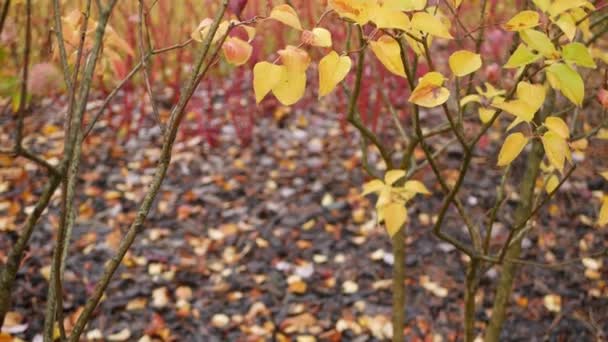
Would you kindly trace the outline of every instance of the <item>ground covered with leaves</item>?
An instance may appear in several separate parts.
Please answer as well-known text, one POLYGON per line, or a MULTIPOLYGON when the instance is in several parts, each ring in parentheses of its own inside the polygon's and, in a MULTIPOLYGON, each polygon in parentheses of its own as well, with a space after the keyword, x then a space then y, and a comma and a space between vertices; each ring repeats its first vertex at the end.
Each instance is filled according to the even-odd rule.
MULTIPOLYGON (((342 129, 338 115, 297 110, 290 112, 276 111, 275 116, 257 118, 252 143, 241 147, 229 119, 222 128, 218 147, 210 148, 201 135, 183 135, 174 149, 173 163, 145 227, 111 283, 85 335, 87 340, 138 341, 381 341, 390 338, 391 282, 392 257, 389 238, 373 216, 373 201, 360 197, 360 186, 367 178, 361 170, 361 153, 356 133, 342 129)), ((65 322, 68 331, 100 277, 104 263, 113 255, 142 198, 160 152, 160 129, 151 122, 130 135, 106 127, 114 122, 104 119, 85 144, 78 195, 78 217, 67 266, 64 296, 65 322)), ((517 277, 510 315, 504 331, 504 341, 591 341, 608 337, 608 267, 599 260, 576 261, 556 268, 523 265, 517 277)), ((453 247, 433 237, 431 226, 442 196, 431 171, 423 169, 417 175, 434 193, 412 202, 407 242, 407 341, 460 341, 465 257, 453 247)), ((608 246, 607 232, 593 227, 596 208, 589 205, 592 191, 607 187, 603 181, 581 167, 540 215, 524 245, 524 259, 539 263, 552 263, 577 258, 608 246)), ((58 220, 59 200, 58 192, 38 225, 21 268, 6 332, 28 341, 40 339, 53 243, 58 220)), ((45 173, 26 161, 7 158, 0 160, 0 258, 2 262, 47 179, 45 173)), ((494 166, 499 143, 490 135, 480 150, 460 195, 470 212, 482 214, 492 207, 502 172, 494 166)), ((26 145, 50 158, 59 158, 63 142, 60 114, 45 114, 47 118, 29 117, 26 126, 29 132, 26 145)), ((477 324, 481 329, 487 320, 500 267, 493 267, 481 280, 477 324)), ((507 237, 517 199, 515 184, 507 187, 508 198, 495 228, 494 252, 507 237)), ((450 146, 441 165, 448 179, 456 179, 461 152, 450 146)), ((456 214, 451 214, 447 230, 464 240, 468 237, 456 214)), ((1 140, 8 143, 12 127, 10 118, 2 118, 1 140)), ((58 105, 50 104, 40 112, 59 113, 58 105)), ((522 164, 515 164, 513 174, 522 173, 522 164)))

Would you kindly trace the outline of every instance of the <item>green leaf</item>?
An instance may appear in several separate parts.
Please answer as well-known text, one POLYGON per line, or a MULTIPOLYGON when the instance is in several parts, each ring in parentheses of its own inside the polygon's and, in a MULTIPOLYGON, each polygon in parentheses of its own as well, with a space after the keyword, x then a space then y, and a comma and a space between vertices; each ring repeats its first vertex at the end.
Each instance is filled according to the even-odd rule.
POLYGON ((507 62, 504 66, 504 68, 518 68, 532 63, 536 61, 542 57, 542 56, 534 53, 527 47, 523 44, 520 44, 511 56, 507 62))
POLYGON ((578 42, 574 42, 564 46, 562 51, 562 55, 565 61, 571 63, 581 66, 594 69, 597 67, 592 57, 589 52, 589 49, 583 44, 578 42))
POLYGON ((585 92, 583 80, 576 70, 575 70, 569 65, 561 63, 557 63, 547 67, 547 77, 550 83, 553 88, 561 91, 563 95, 576 105, 581 106, 584 98, 585 92))

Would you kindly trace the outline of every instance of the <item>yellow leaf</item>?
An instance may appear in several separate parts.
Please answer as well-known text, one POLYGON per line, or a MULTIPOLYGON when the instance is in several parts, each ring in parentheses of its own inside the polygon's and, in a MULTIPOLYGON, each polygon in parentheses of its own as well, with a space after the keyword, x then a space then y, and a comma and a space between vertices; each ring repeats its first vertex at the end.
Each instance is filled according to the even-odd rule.
POLYGON ((504 28, 509 31, 518 31, 535 27, 539 25, 539 16, 538 12, 529 10, 525 10, 518 13, 505 24, 504 28))
POLYGON ((565 161, 566 157, 569 152, 569 147, 565 139, 556 133, 551 131, 548 131, 543 135, 542 140, 543 145, 546 154, 549 161, 555 168, 561 172, 563 171, 565 161))
MULTIPOLYGON (((198 26, 191 35, 192 39, 198 42, 202 42, 208 34, 210 29, 213 22, 212 18, 205 18, 200 22, 198 26)), ((217 43, 227 32, 230 25, 230 21, 222 21, 219 25, 217 30, 212 40, 212 43, 217 43)))
POLYGON ((427 12, 416 12, 413 16, 411 23, 412 28, 437 37, 449 39, 453 39, 453 37, 450 33, 448 29, 441 20, 437 17, 427 12))
POLYGON ((290 6, 286 4, 282 4, 274 7, 271 12, 269 18, 279 21, 286 25, 299 30, 302 30, 302 28, 297 12, 290 6))
POLYGON ((232 64, 238 66, 245 64, 249 59, 252 53, 253 48, 248 42, 244 41, 239 38, 235 37, 228 37, 222 46, 223 53, 227 61, 232 64))
POLYGON ((516 117, 512 123, 507 127, 507 132, 510 131, 517 126, 522 123, 525 122, 524 120, 518 117, 516 117))
MULTIPOLYGON (((386 183, 385 186, 379 191, 379 195, 375 206, 377 210, 384 207, 391 202, 391 199, 392 189, 390 186, 386 186, 386 183)), ((382 214, 382 211, 379 211, 379 214, 382 214)))
MULTIPOLYGON (((391 1, 397 2, 401 2, 404 4, 404 8, 401 9, 404 11, 419 11, 424 10, 427 4, 427 0, 408 0, 404 1, 398 0, 393 0, 391 1)), ((456 2, 460 1, 461 2, 463 0, 455 0, 456 2)))
POLYGON ((417 194, 430 194, 430 192, 422 182, 415 180, 411 180, 406 182, 402 188, 403 190, 417 194))
POLYGON ((585 67, 594 69, 597 67, 590 53, 588 48, 583 44, 578 42, 574 42, 563 46, 562 53, 564 60, 570 63, 585 67))
POLYGON ((511 163, 522 151, 527 144, 529 139, 520 132, 511 134, 506 138, 504 143, 499 153, 498 159, 497 166, 505 166, 511 163))
POLYGON ((246 41, 250 42, 255 38, 256 32, 256 28, 251 26, 245 25, 240 26, 244 29, 247 34, 248 40, 246 41))
POLYGON ((526 43, 528 47, 539 52, 547 58, 551 59, 555 59, 559 58, 559 53, 555 48, 550 38, 544 33, 536 30, 531 29, 527 29, 520 32, 520 36, 522 40, 526 43))
POLYGON ((281 79, 284 71, 284 66, 277 65, 267 62, 259 62, 254 66, 253 73, 254 91, 256 98, 256 103, 260 103, 262 100, 273 88, 281 79))
POLYGON ((384 180, 385 184, 390 185, 392 185, 407 174, 404 170, 389 170, 385 175, 384 180))
POLYGON ((545 189, 547 193, 552 194, 557 188, 559 184, 559 179, 556 175, 552 174, 547 179, 545 183, 545 189))
POLYGON ((405 78, 406 76, 401 57, 401 49, 399 43, 391 37, 387 35, 383 35, 376 41, 370 41, 370 45, 375 55, 386 68, 392 73, 405 78))
POLYGON ((382 208, 385 224, 390 237, 392 237, 400 230, 403 225, 407 220, 407 210, 403 204, 399 203, 391 203, 382 208))
POLYGON ((502 101, 497 98, 492 102, 492 106, 503 110, 516 116, 520 119, 526 122, 530 122, 533 119, 534 115, 540 108, 544 102, 546 96, 546 92, 543 85, 536 85, 525 82, 520 82, 517 86, 516 94, 518 99, 510 101, 502 101))
POLYGON ((600 174, 604 179, 608 181, 608 171, 603 171, 605 172, 601 172, 600 174))
POLYGON ((507 92, 504 90, 497 89, 490 83, 486 82, 485 81, 484 86, 486 88, 485 92, 480 86, 476 86, 476 89, 477 93, 481 95, 487 99, 492 99, 492 98, 504 95, 507 92))
POLYGON ((373 0, 370 2, 374 2, 380 6, 394 10, 399 11, 418 11, 423 10, 426 6, 427 0, 373 0))
POLYGON ((474 72, 481 68, 482 64, 481 55, 465 50, 461 50, 453 53, 449 58, 449 65, 452 71, 456 76, 460 77, 465 76, 474 72))
POLYGON ((527 65, 536 61, 542 57, 542 56, 534 53, 527 47, 523 44, 520 44, 511 56, 507 62, 504 66, 506 68, 518 68, 527 65))
POLYGON ((330 31, 324 28, 316 27, 312 31, 304 30, 302 33, 302 42, 306 43, 306 44, 318 47, 332 47, 332 37, 330 31))
POLYGON ((281 104, 288 106, 295 103, 304 96, 306 85, 306 75, 305 71, 295 70, 289 69, 289 67, 285 67, 284 71, 280 80, 272 89, 272 91, 281 104))
POLYGON ((414 52, 418 56, 424 56, 425 52, 424 45, 417 40, 424 40, 426 36, 426 40, 427 44, 429 47, 432 43, 433 36, 424 35, 418 31, 412 31, 408 34, 404 36, 409 46, 414 52), (412 38, 415 37, 416 39, 412 38))
POLYGON ((550 84, 553 88, 561 91, 564 96, 565 96, 577 106, 581 106, 584 98, 585 89, 583 80, 576 70, 575 70, 569 65, 561 63, 556 63, 549 66, 546 74, 550 84))
POLYGON ((600 226, 604 226, 608 224, 608 195, 604 195, 602 203, 598 217, 598 225, 600 226))
POLYGON ((493 103, 493 106, 503 110, 516 116, 525 122, 530 122, 533 118, 536 110, 533 108, 524 100, 516 99, 518 100, 507 101, 499 103, 493 103))
POLYGON ((372 1, 366 0, 329 0, 328 3, 329 7, 336 12, 340 16, 352 20, 360 25, 364 25, 369 21, 370 15, 370 9, 372 1))
POLYGON ((590 5, 593 10, 593 6, 588 1, 584 0, 556 0, 548 7, 548 13, 553 17, 562 14, 562 13, 571 9, 583 6, 590 5))
POLYGON ((377 179, 370 181, 363 184, 363 191, 362 196, 368 195, 368 194, 380 192, 386 185, 380 180, 377 179))
POLYGON ((480 107, 479 110, 479 114, 480 120, 484 123, 488 123, 492 118, 496 112, 496 110, 489 108, 484 107, 480 107))
POLYGON ((550 6, 551 0, 533 0, 533 2, 541 11, 546 12, 550 6))
POLYGON ((294 46, 289 45, 282 49, 277 52, 281 58, 281 60, 288 70, 293 71, 304 72, 308 67, 310 63, 310 57, 306 51, 294 46))
POLYGON ((581 138, 583 139, 579 139, 570 143, 570 146, 576 150, 581 151, 583 151, 587 149, 589 144, 588 140, 585 138, 581 138))
POLYGON ((410 30, 410 21, 408 16, 404 13, 386 6, 380 6, 371 11, 371 16, 370 20, 379 28, 394 29, 399 29, 405 31, 410 30))
POLYGON ((319 96, 321 97, 328 94, 346 77, 352 66, 352 60, 347 56, 339 56, 334 50, 320 60, 319 65, 319 96))
POLYGON ((566 14, 559 17, 571 16, 574 22, 578 23, 577 27, 582 33, 582 35, 585 40, 589 40, 593 34, 591 31, 591 22, 587 13, 583 8, 576 8, 571 10, 566 14))
POLYGON ((461 107, 463 107, 470 103, 481 103, 482 98, 481 97, 480 95, 472 94, 465 96, 461 99, 460 104, 461 107))
POLYGON ((306 85, 306 70, 310 62, 310 58, 306 51, 293 46, 287 46, 286 48, 278 51, 284 66, 278 66, 265 62, 258 63, 254 68, 254 91, 256 95, 256 101, 259 103, 264 97, 270 89, 279 101, 284 105, 288 106, 293 104, 299 100, 304 94, 306 85))
POLYGON ((562 301, 560 296, 559 295, 549 294, 550 295, 546 295, 543 299, 544 304, 547 309, 552 312, 559 312, 561 311, 561 307, 562 301))
POLYGON ((420 79, 419 83, 410 96, 409 101, 423 107, 432 108, 440 105, 444 103, 448 100, 450 93, 448 89, 442 86, 445 78, 439 72, 429 72, 420 79))
POLYGON ((569 40, 573 41, 575 37, 577 28, 576 25, 577 20, 574 19, 572 15, 567 13, 562 15, 556 20, 554 22, 562 31, 569 40))
POLYGON ((557 117, 547 117, 544 123, 548 130, 553 132, 557 134, 564 139, 568 139, 570 135, 569 127, 568 126, 561 118, 557 117))
POLYGON ((546 90, 544 86, 540 84, 537 85, 526 82, 521 82, 517 85, 516 94, 518 99, 522 99, 526 101, 531 107, 537 110, 542 106, 545 101, 546 95, 546 90))

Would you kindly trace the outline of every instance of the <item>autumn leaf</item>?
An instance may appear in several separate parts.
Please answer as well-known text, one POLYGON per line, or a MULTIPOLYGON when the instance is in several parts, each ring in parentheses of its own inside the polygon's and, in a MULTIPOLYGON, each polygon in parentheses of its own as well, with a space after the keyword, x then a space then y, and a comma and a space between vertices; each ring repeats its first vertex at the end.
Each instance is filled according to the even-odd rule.
POLYGON ((559 15, 571 9, 583 6, 588 6, 591 10, 595 9, 593 5, 587 0, 555 0, 550 5, 547 10, 550 16, 554 17, 559 15))
POLYGON ((567 141, 558 134, 552 131, 547 131, 543 136, 541 140, 547 157, 549 161, 558 171, 563 172, 564 164, 566 159, 569 154, 569 147, 567 141))
POLYGON ((376 41, 370 41, 370 45, 374 54, 387 69, 394 74, 406 78, 405 70, 401 58, 401 49, 399 43, 391 37, 387 35, 383 35, 376 41))
POLYGON ((535 27, 539 25, 539 16, 538 12, 529 10, 525 10, 518 13, 505 24, 504 28, 509 31, 518 31, 535 27))
POLYGON ((254 92, 256 97, 256 103, 260 103, 262 100, 272 89, 280 80, 284 71, 284 66, 277 65, 267 62, 259 62, 254 66, 253 73, 254 92))
POLYGON ((555 89, 561 91, 561 93, 577 106, 582 106, 585 92, 584 82, 579 73, 570 66, 562 63, 556 63, 549 66, 546 74, 550 84, 555 89))
POLYGON ((340 16, 351 20, 361 25, 365 24, 369 21, 370 15, 370 3, 373 1, 365 0, 329 0, 328 3, 329 7, 333 10, 340 16))
POLYGON ((499 153, 498 159, 497 166, 505 166, 509 164, 522 152, 524 148, 528 143, 529 139, 519 132, 511 134, 506 138, 504 143, 499 153))
POLYGON ((449 30, 439 18, 427 12, 416 12, 413 16, 411 22, 411 27, 420 31, 436 37, 448 39, 453 39, 453 37, 450 33, 449 30))
POLYGON ((272 89, 273 93, 282 105, 289 106, 295 103, 304 96, 307 78, 306 73, 302 71, 292 70, 285 68, 281 78, 277 84, 272 89))
POLYGON ((547 117, 544 123, 548 130, 553 132, 555 133, 564 139, 568 139, 570 135, 569 127, 568 126, 561 118, 557 117, 547 117))
POLYGON ((545 184, 545 189, 548 194, 552 194, 557 188, 559 184, 559 179, 556 175, 552 174, 546 179, 545 184))
POLYGON ((332 47, 332 39, 331 32, 325 28, 321 28, 317 27, 311 31, 305 30, 302 32, 301 39, 303 43, 313 46, 320 47, 332 47))
POLYGON ((525 122, 529 122, 533 119, 534 115, 540 108, 544 102, 546 96, 546 92, 543 85, 537 85, 526 82, 520 82, 517 86, 516 94, 517 98, 515 100, 505 101, 498 98, 492 102, 492 106, 503 110, 514 115, 519 119, 525 122))
POLYGON ((489 108, 484 107, 480 107, 478 111, 479 119, 480 117, 481 122, 486 123, 490 122, 496 112, 496 110, 489 108))
POLYGON ((407 210, 403 204, 397 202, 388 204, 383 210, 386 227, 390 237, 394 236, 401 228, 407 220, 407 210))
POLYGON ((526 29, 520 32, 521 39, 525 42, 528 47, 541 53, 545 57, 550 59, 554 59, 559 58, 559 53, 556 49, 550 38, 544 33, 536 30, 530 29, 526 29))
POLYGON ((569 40, 573 41, 576 35, 577 27, 577 22, 571 14, 567 13, 562 15, 556 20, 552 20, 554 24, 556 24, 569 40))
POLYGON ((583 44, 578 42, 574 42, 564 46, 562 50, 562 55, 565 61, 569 63, 575 64, 583 67, 595 69, 597 67, 590 53, 588 48, 583 44))
MULTIPOLYGON (((191 37, 194 41, 201 42, 205 39, 208 34, 214 19, 206 18, 201 21, 196 29, 192 32, 191 37)), ((224 21, 220 23, 214 36, 212 39, 213 44, 217 43, 223 36, 225 36, 228 31, 230 25, 230 21, 224 21)))
POLYGON ((388 232, 391 237, 400 229, 407 220, 407 210, 405 204, 417 194, 428 194, 430 193, 423 183, 415 180, 406 181, 401 187, 395 185, 399 180, 406 176, 405 170, 390 170, 385 174, 383 182, 378 179, 368 182, 363 185, 363 196, 373 193, 378 194, 378 199, 376 203, 376 208, 378 215, 378 222, 384 221, 388 232))
POLYGON ((274 7, 271 12, 269 18, 276 20, 286 25, 299 30, 303 30, 297 13, 294 8, 287 4, 282 4, 274 7))
POLYGON ((598 225, 600 226, 604 226, 608 224, 608 195, 604 195, 598 218, 598 225))
POLYGON ((511 56, 507 62, 504 66, 504 68, 518 68, 533 63, 542 57, 542 56, 533 52, 527 47, 523 44, 520 44, 511 56))
POLYGON ((346 56, 339 56, 334 50, 320 60, 319 65, 319 97, 329 94, 347 75, 351 68, 352 64, 350 57, 346 56))
POLYGON ((449 58, 449 65, 452 71, 456 76, 460 77, 465 76, 474 72, 481 68, 482 64, 482 60, 480 55, 466 50, 461 50, 453 53, 449 58))
POLYGON ((409 99, 409 101, 423 107, 432 108, 440 105, 444 103, 448 100, 450 93, 448 89, 442 86, 445 79, 443 75, 437 72, 429 72, 420 79, 418 85, 413 91, 409 99))
POLYGON ((370 11, 371 15, 370 19, 378 28, 393 29, 399 29, 405 31, 410 30, 411 24, 408 16, 404 13, 389 6, 385 5, 381 5, 374 8, 370 11))
POLYGON ((228 37, 222 46, 222 50, 225 57, 227 61, 231 64, 238 66, 245 64, 251 56, 253 48, 248 42, 244 41, 239 38, 233 37, 228 37))

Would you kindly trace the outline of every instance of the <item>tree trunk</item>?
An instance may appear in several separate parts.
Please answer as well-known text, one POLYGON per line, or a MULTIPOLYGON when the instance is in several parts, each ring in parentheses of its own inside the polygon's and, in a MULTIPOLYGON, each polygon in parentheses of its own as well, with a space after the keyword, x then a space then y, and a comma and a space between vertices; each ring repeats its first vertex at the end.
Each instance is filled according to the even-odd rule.
POLYGON ((393 273, 393 302, 392 313, 393 335, 392 342, 404 342, 405 311, 405 303, 406 299, 405 292, 405 246, 404 233, 406 229, 404 225, 392 238, 392 247, 394 256, 393 273))
POLYGON ((480 265, 480 260, 476 259, 472 259, 468 266, 466 277, 465 292, 465 296, 464 300, 465 304, 464 325, 464 340, 467 342, 472 342, 475 338, 475 324, 476 312, 475 297, 478 287, 478 273, 480 265))
MULTIPOLYGON (((489 342, 495 342, 499 341, 500 334, 506 317, 506 313, 512 289, 514 278, 518 269, 518 264, 506 261, 519 258, 521 253, 521 244, 523 236, 518 236, 519 230, 513 234, 518 237, 513 240, 506 252, 502 269, 493 306, 492 315, 488 328, 486 330, 484 341, 489 342)), ((540 164, 544 155, 542 144, 538 139, 534 139, 532 146, 532 150, 528 156, 527 161, 527 165, 520 188, 520 195, 521 201, 516 209, 514 226, 521 226, 529 216, 534 206, 534 190, 536 180, 539 174, 540 164)))

